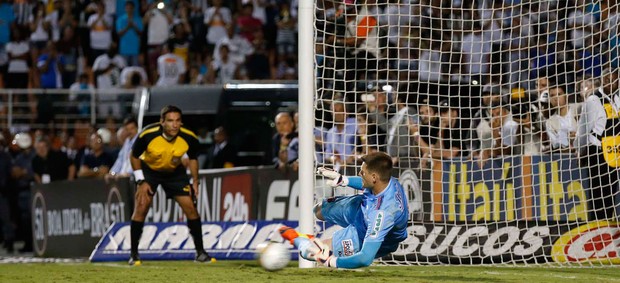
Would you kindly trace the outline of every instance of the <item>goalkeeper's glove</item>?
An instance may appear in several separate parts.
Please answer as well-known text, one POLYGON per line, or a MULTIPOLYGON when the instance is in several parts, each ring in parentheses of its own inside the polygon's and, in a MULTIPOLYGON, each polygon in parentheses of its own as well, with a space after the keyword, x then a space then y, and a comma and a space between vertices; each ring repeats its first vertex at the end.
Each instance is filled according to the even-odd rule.
POLYGON ((311 240, 313 249, 315 252, 313 255, 315 261, 327 267, 336 267, 336 258, 333 254, 328 245, 324 244, 319 238, 314 238, 311 240))
POLYGON ((320 167, 318 168, 317 169, 317 174, 325 177, 329 179, 326 183, 329 186, 334 187, 343 186, 347 186, 349 181, 347 177, 330 168, 320 167))

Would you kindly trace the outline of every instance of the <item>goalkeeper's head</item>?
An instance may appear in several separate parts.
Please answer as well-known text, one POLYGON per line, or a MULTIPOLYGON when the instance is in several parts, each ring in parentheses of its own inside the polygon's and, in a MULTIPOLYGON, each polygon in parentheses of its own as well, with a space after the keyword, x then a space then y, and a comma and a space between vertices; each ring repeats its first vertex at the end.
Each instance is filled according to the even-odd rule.
POLYGON ((381 152, 368 153, 370 154, 365 155, 361 158, 363 162, 362 167, 360 171, 360 175, 363 179, 364 187, 372 187, 379 183, 388 183, 391 177, 391 171, 393 166, 392 159, 388 154, 381 152))

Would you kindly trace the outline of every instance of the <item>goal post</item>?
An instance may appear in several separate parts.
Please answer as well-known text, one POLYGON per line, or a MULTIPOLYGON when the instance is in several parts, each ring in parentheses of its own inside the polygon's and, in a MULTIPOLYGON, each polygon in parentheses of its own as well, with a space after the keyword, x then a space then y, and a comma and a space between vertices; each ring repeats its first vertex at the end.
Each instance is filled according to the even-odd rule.
POLYGON ((620 108, 619 58, 620 40, 620 1, 486 0, 468 1, 420 0, 299 0, 300 146, 313 152, 300 151, 301 210, 300 227, 305 231, 312 225, 325 229, 325 224, 313 219, 311 204, 324 197, 357 193, 351 190, 326 188, 313 171, 316 166, 329 166, 347 175, 356 175, 361 165, 360 156, 377 150, 389 153, 394 159, 394 174, 407 189, 410 217, 409 235, 396 252, 378 261, 391 264, 533 264, 595 266, 620 263, 620 225, 617 221, 617 208, 620 203, 618 157, 615 128, 620 108), (598 124, 588 117, 606 120, 598 124))

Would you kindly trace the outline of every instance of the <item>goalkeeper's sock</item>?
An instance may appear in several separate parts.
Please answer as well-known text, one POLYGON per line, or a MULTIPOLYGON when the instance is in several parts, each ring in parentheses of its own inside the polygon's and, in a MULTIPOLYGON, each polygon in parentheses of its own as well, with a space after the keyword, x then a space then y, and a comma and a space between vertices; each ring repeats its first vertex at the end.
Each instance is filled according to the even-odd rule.
POLYGON ((301 237, 297 237, 294 241, 294 245, 299 251, 300 256, 305 259, 311 261, 316 261, 313 257, 313 255, 317 252, 309 250, 314 247, 311 241, 307 238, 301 237))
POLYGON ((143 230, 144 222, 141 222, 132 220, 131 223, 130 229, 131 247, 131 255, 137 255, 138 253, 138 249, 139 243, 143 230))
POLYGON ((201 222, 199 218, 191 220, 188 219, 187 224, 193 239, 197 253, 203 253, 204 251, 202 235, 202 231, 201 222))

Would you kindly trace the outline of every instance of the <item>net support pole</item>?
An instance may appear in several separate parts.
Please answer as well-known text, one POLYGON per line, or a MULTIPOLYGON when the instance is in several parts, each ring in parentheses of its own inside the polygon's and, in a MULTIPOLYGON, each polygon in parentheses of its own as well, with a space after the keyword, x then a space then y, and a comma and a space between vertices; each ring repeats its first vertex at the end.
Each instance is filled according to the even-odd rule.
MULTIPOLYGON (((300 184, 299 205, 299 229, 301 233, 313 234, 314 221, 314 217, 312 209, 314 202, 314 137, 313 133, 314 123, 313 115, 314 81, 314 62, 313 19, 314 17, 313 0, 300 0, 298 8, 298 55, 299 77, 298 81, 299 89, 298 97, 299 129, 299 175, 298 179, 300 184)), ((314 263, 300 258, 299 263, 299 268, 310 268, 314 267, 314 263)))

